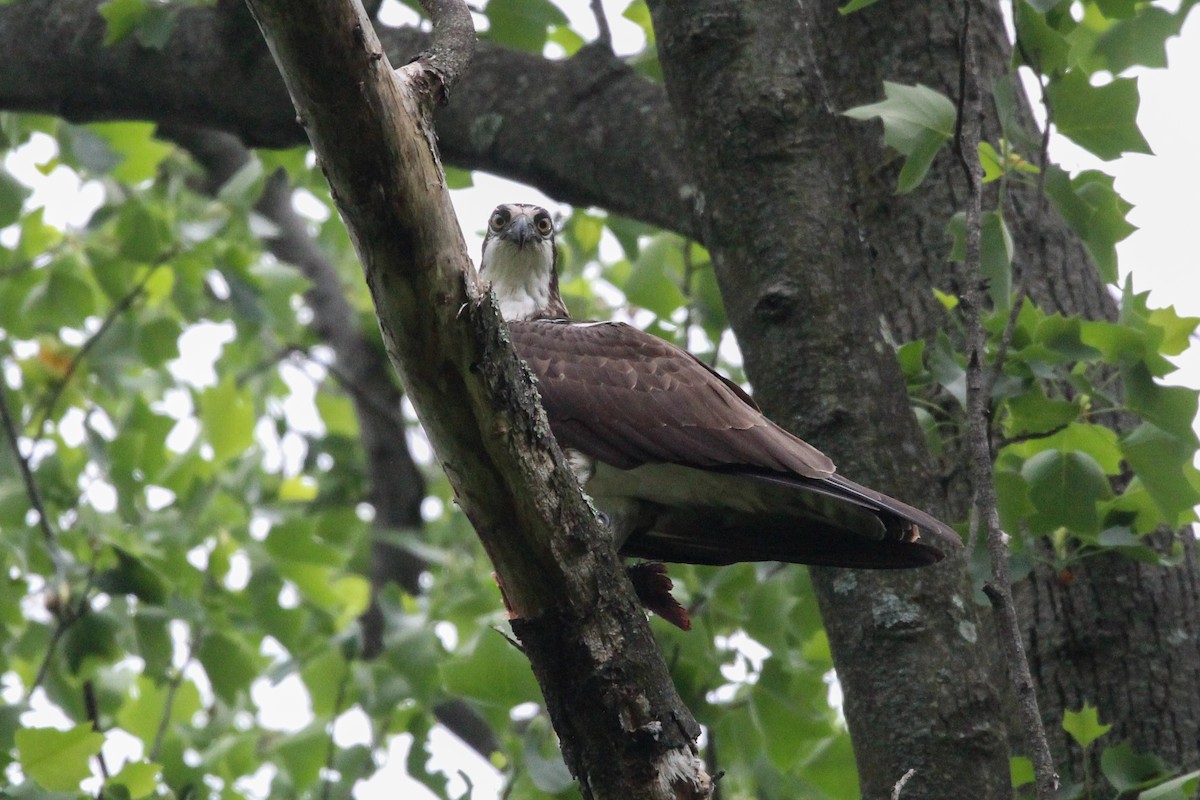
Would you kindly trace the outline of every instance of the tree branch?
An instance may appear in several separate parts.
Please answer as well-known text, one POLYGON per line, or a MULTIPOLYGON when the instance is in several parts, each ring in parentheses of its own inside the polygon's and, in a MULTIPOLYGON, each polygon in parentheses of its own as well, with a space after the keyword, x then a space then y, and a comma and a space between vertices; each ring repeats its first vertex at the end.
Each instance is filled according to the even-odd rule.
MULTIPOLYGON (((533 185, 576 206, 598 206, 695 237, 699 231, 691 211, 695 197, 675 123, 661 86, 637 74, 603 46, 586 46, 568 61, 554 61, 485 43, 480 44, 471 74, 455 87, 454 104, 438 114, 439 145, 447 161, 468 170, 478 168, 533 185), (538 91, 514 91, 516 77, 538 91)), ((0 109, 50 113, 78 122, 117 119, 139 119, 224 130, 251 146, 290 147, 307 143, 261 38, 247 38, 239 17, 222 8, 188 8, 179 13, 171 37, 160 50, 142 47, 134 36, 105 47, 105 23, 96 10, 101 0, 29 0, 0 7, 0 109)), ((398 64, 434 47, 430 36, 411 29, 384 29, 381 34, 387 56, 398 64)))
POLYGON ((676 694, 616 553, 554 443, 525 368, 512 351, 495 308, 468 259, 445 187, 428 112, 441 79, 420 59, 394 73, 360 5, 333 0, 249 0, 318 156, 360 257, 389 352, 462 506, 492 559, 518 636, 531 660, 570 767, 586 797, 671 798, 709 796, 710 783, 694 750, 699 728, 676 694))
MULTIPOLYGON (((955 145, 969 187, 965 216, 966 238, 964 266, 967 277, 962 303, 966 320, 967 374, 967 411, 970 475, 974 491, 973 514, 974 525, 985 527, 993 579, 983 589, 993 606, 1001 644, 1015 692, 1027 746, 1034 767, 1037 800, 1051 800, 1057 795, 1059 781, 1048 746, 1012 596, 1006 537, 1000 527, 994 483, 991 438, 990 396, 993 371, 988 369, 983 314, 987 300, 986 281, 981 266, 982 165, 978 157, 982 115, 979 82, 970 21, 970 1, 964 3, 961 44, 962 57, 955 145)), ((970 540, 979 541, 973 530, 970 540)))
POLYGON ((149 266, 145 274, 109 311, 96 331, 91 334, 72 358, 63 374, 50 393, 43 397, 33 414, 35 421, 32 426, 36 439, 41 439, 47 422, 54 412, 58 403, 78 368, 89 352, 111 327, 119 316, 131 307, 144 290, 151 277, 166 263, 177 254, 177 250, 173 249, 159 257, 153 265, 149 266))
POLYGON ((59 546, 57 534, 49 518, 39 487, 28 458, 22 451, 20 445, 20 434, 7 400, 8 387, 0 369, 0 419, 23 481, 26 493, 32 508, 38 516, 38 524, 48 554, 54 567, 56 586, 47 587, 55 596, 66 588, 67 574, 65 558, 59 546))

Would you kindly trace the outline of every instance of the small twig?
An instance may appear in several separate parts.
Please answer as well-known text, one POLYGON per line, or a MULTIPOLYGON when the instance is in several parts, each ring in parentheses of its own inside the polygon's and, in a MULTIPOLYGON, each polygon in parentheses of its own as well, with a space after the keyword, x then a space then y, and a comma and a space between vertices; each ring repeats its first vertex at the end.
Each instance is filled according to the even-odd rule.
POLYGON ((192 642, 189 642, 187 655, 182 663, 168 682, 163 711, 156 729, 155 736, 149 752, 149 759, 152 763, 157 761, 168 729, 175 699, 184 678, 184 673, 192 659, 192 642))
POLYGON ((613 50, 612 34, 607 19, 601 0, 590 0, 590 7, 596 22, 598 31, 597 41, 610 51, 613 50))
POLYGON ((983 587, 993 606, 1035 773, 1036 798, 1050 800, 1057 794, 1059 783, 1044 731, 1012 597, 1006 538, 999 525, 990 441, 990 381, 994 381, 1001 364, 995 365, 989 374, 986 364, 986 333, 981 320, 987 296, 981 270, 982 167, 977 156, 981 125, 981 108, 976 59, 971 35, 970 0, 966 0, 962 25, 959 110, 956 128, 956 147, 968 185, 965 268, 967 272, 967 289, 961 297, 966 322, 967 354, 967 411, 970 477, 974 488, 972 541, 979 541, 979 529, 986 531, 987 546, 992 563, 992 580, 983 587))
MULTIPOLYGON (((98 733, 102 733, 99 717, 99 709, 93 681, 89 679, 83 682, 83 697, 86 716, 91 723, 94 731, 98 733)), ((102 751, 96 754, 101 775, 105 782, 109 781, 110 773, 102 751)), ((103 789, 97 797, 103 798, 103 789)))
POLYGON ((911 768, 906 771, 894 785, 891 800, 900 800, 900 798, 903 788, 915 773, 915 768, 911 768))
POLYGON ((1052 437, 1065 430, 1069 427, 1069 423, 1058 425, 1046 431, 1034 433, 1026 433, 1011 437, 1001 439, 998 449, 1011 445, 1017 444, 1029 441, 1036 441, 1052 437))
POLYGON ((86 581, 77 606, 73 610, 67 602, 60 605, 53 611, 57 622, 33 682, 28 688, 25 699, 27 703, 47 675, 57 647, 66 631, 79 619, 90 610, 90 593, 94 584, 95 572, 95 559, 93 558, 88 570, 86 581))
POLYGON ((111 308, 99 327, 84 343, 68 364, 67 369, 50 394, 43 399, 31 417, 38 419, 32 428, 36 440, 42 439, 45 426, 79 366, 90 351, 112 326, 120 315, 127 310, 144 290, 151 277, 178 252, 178 248, 173 248, 153 265, 136 285, 111 308))
POLYGON ((33 473, 29 459, 21 450, 17 427, 7 401, 7 384, 0 370, 0 415, 23 481, 30 504, 38 516, 38 522, 44 542, 54 567, 54 585, 47 589, 52 592, 58 592, 65 583, 67 571, 65 559, 60 549, 56 533, 51 523, 38 485, 33 473))

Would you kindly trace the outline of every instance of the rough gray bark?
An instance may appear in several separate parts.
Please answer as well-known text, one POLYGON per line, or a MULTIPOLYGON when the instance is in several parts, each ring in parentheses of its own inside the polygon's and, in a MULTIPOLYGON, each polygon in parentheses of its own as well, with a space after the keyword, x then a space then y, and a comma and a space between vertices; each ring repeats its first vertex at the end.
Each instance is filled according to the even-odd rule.
MULTIPOLYGON (((1081 780, 1081 755, 1060 727, 1063 713, 1091 702, 1115 728, 1095 749, 1128 738, 1139 751, 1157 753, 1169 762, 1195 768, 1200 761, 1200 629, 1200 564, 1193 541, 1187 541, 1187 556, 1177 568, 1150 567, 1114 554, 1088 559, 1065 576, 1043 566, 1015 588, 1025 624, 1025 636, 1047 731, 1064 781, 1081 780)), ((930 337, 946 319, 927 287, 959 291, 959 278, 946 261, 945 219, 964 204, 965 190, 950 152, 941 155, 922 187, 911 195, 894 196, 896 166, 887 166, 877 138, 850 146, 854 175, 838 208, 849 209, 870 258, 882 311, 897 341, 930 337)), ((883 4, 845 18, 836 13, 833 0, 806 0, 813 26, 813 57, 837 111, 879 99, 881 80, 927 84, 954 98, 957 94, 961 3, 908 3, 903 14, 889 13, 883 4)), ((1030 190, 1010 191, 1008 218, 1015 242, 1015 278, 1044 309, 1098 319, 1115 319, 1115 303, 1078 242, 1046 204, 1030 190)), ((994 3, 972 0, 982 83, 985 87, 1006 71, 1012 54, 994 3)), ((955 517, 961 519, 967 495, 957 460, 949 464, 944 486, 955 517)), ((988 114, 984 134, 993 141, 999 136, 994 114, 988 114)), ((1026 112, 1023 119, 1033 139, 1039 138, 1026 112)), ((1157 541, 1166 552, 1170 537, 1157 541)))
MULTIPOLYGON (((1055 755, 1066 779, 1081 783, 1083 754, 1056 724, 1064 709, 1078 710, 1086 703, 1099 709, 1101 722, 1115 725, 1112 732, 1092 747, 1093 775, 1098 774, 1099 750, 1122 739, 1130 740, 1138 752, 1152 753, 1190 772, 1200 765, 1200 640, 1200 552, 1190 531, 1179 537, 1184 545, 1184 561, 1179 567, 1165 568, 1136 563, 1116 555, 1086 559, 1062 573, 1042 569, 1025 584, 1027 639, 1031 646, 1033 670, 1055 755)), ((1157 545, 1166 552, 1173 537, 1161 536, 1157 545)))
MULTIPOLYGON (((687 136, 700 191, 697 208, 732 324, 745 353, 747 373, 767 411, 831 455, 845 474, 918 504, 934 500, 932 471, 893 356, 880 331, 879 318, 886 305, 874 290, 871 260, 848 213, 856 197, 853 151, 873 134, 834 114, 840 102, 814 60, 816 8, 797 13, 793 4, 678 0, 651 2, 668 92, 687 136)), ((887 798, 906 771, 916 769, 904 789, 904 798, 946 798, 968 785, 978 797, 1001 798, 1009 796, 1006 734, 984 652, 977 646, 979 625, 959 560, 904 574, 812 570, 838 673, 845 690, 845 710, 854 743, 864 798, 887 798)))
MULTIPOLYGON (((963 518, 969 493, 956 459, 940 480, 913 479, 912 454, 896 452, 895 418, 860 412, 879 405, 874 393, 895 391, 895 376, 866 368, 829 329, 873 337, 880 318, 897 341, 929 337, 946 321, 929 288, 960 291, 960 278, 946 261, 945 221, 966 197, 949 152, 943 154, 918 192, 894 196, 895 170, 875 131, 845 124, 838 112, 879 98, 882 80, 928 84, 953 98, 957 93, 961 4, 924 2, 840 16, 833 0, 805 2, 680 4, 661 1, 653 5, 668 85, 699 158, 704 205, 700 214, 706 245, 737 256, 716 261, 725 296, 758 398, 779 418, 828 451, 846 472, 912 499, 936 493, 952 518, 963 518), (868 434, 848 430, 848 420, 870 425, 877 419, 889 419, 889 429, 868 434), (771 246, 778 240, 792 243, 786 254, 771 246), (827 306, 845 302, 841 313, 827 306)), ((1087 560, 1065 582, 1051 569, 1039 569, 1016 590, 1024 596, 1026 637, 1041 695, 1043 717, 1065 779, 1079 779, 1080 754, 1069 752, 1060 724, 1063 711, 1104 696, 1103 718, 1115 726, 1106 743, 1129 737, 1137 748, 1186 766, 1200 762, 1196 732, 1200 708, 1200 603, 1200 564, 1189 541, 1189 556, 1175 570, 1147 567, 1113 555, 1087 560)), ((1010 193, 1009 222, 1016 241, 1016 278, 1043 307, 1093 318, 1114 318, 1115 305, 1077 241, 1032 192, 1010 193)), ((838 672, 846 682, 845 665, 860 665, 868 681, 896 666, 869 633, 879 614, 876 603, 841 604, 827 622, 842 651, 838 672)), ((908 721, 877 712, 880 695, 869 691, 855 712, 848 688, 847 709, 858 748, 872 748, 865 770, 875 770, 879 757, 894 770, 910 748, 908 721)), ((1004 73, 1012 55, 994 5, 973 0, 983 84, 1004 73)), ((836 600, 836 583, 817 577, 828 604, 836 600)), ((915 775, 903 796, 920 796, 915 775)), ((984 135, 998 136, 993 114, 984 135)), ((887 778, 878 775, 874 791, 883 792, 887 778)), ((874 585, 877 598, 890 590, 874 585)))
POLYGON ((428 0, 426 8, 436 5, 433 54, 394 73, 359 3, 346 0, 251 0, 250 4, 304 124, 362 264, 388 350, 464 512, 469 516, 493 563, 517 635, 539 681, 567 763, 586 798, 630 798, 634 800, 706 800, 712 784, 695 752, 699 728, 678 696, 606 530, 601 527, 551 436, 526 368, 512 350, 495 307, 468 258, 445 186, 428 111, 449 89, 475 44, 466 9, 458 0, 428 0))

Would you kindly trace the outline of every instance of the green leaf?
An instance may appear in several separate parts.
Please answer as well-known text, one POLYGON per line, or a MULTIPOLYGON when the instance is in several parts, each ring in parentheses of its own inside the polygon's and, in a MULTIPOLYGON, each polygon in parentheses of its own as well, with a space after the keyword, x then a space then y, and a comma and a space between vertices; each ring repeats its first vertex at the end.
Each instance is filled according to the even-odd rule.
POLYGON ((303 790, 313 785, 319 776, 330 746, 329 735, 323 722, 318 720, 298 732, 280 738, 274 748, 278 763, 285 769, 295 787, 303 790))
POLYGON ((1034 328, 1034 340, 1052 351, 1071 360, 1091 360, 1101 356, 1100 351, 1084 343, 1082 339, 1082 320, 1077 317, 1066 317, 1057 313, 1039 321, 1034 328))
POLYGON ((485 9, 490 25, 486 35, 489 40, 520 50, 540 54, 547 40, 547 31, 552 26, 566 26, 570 21, 559 8, 547 0, 490 0, 485 9))
MULTIPOLYGON (((572 787, 574 780, 562 757, 553 734, 545 724, 531 724, 522 739, 522 754, 532 782, 537 789, 549 795, 559 795, 572 787)), ((536 719, 535 723, 542 722, 536 719)))
POLYGON ((328 433, 332 435, 338 435, 350 438, 357 438, 359 434, 359 428, 356 410, 351 399, 343 394, 336 394, 323 388, 316 393, 315 404, 328 433))
POLYGON ((1036 779, 1031 760, 1024 756, 1014 756, 1010 758, 1010 778, 1012 787, 1016 788, 1031 783, 1036 779))
POLYGON ((653 47, 655 43, 655 35, 651 15, 645 0, 632 0, 622 13, 622 17, 632 22, 638 26, 646 37, 649 47, 653 47))
POLYGON ((1133 17, 1137 12, 1137 6, 1138 0, 1093 0, 1096 6, 1104 16, 1110 19, 1123 19, 1133 17))
POLYGON ((884 81, 885 101, 849 109, 843 113, 853 119, 866 120, 877 117, 883 122, 885 143, 907 157, 897 185, 897 194, 909 192, 922 182, 938 150, 954 136, 956 111, 954 104, 943 95, 923 85, 909 86, 884 81))
POLYGON ((678 237, 667 235, 660 235, 641 247, 629 278, 622 287, 630 304, 650 310, 660 317, 669 318, 673 312, 685 304, 686 299, 680 287, 679 279, 683 271, 683 260, 678 237))
POLYGON ((843 14, 851 14, 857 11, 861 11, 868 6, 874 6, 879 0, 850 0, 847 4, 838 8, 838 13, 843 14))
POLYGON ((1095 261, 1101 277, 1110 284, 1117 281, 1117 259, 1115 245, 1137 229, 1125 220, 1132 206, 1115 192, 1112 177, 1096 171, 1084 171, 1073 179, 1059 167, 1051 166, 1046 169, 1045 190, 1058 211, 1081 239, 1095 261))
POLYGON ((105 122, 87 124, 87 129, 104 139, 113 152, 121 156, 121 163, 112 170, 112 176, 118 180, 130 183, 138 183, 155 177, 159 166, 174 150, 174 146, 160 141, 153 137, 156 127, 153 123, 137 122, 105 122))
POLYGON ((320 717, 329 716, 335 712, 340 688, 347 679, 351 667, 337 648, 331 647, 308 661, 301 670, 301 676, 309 692, 314 714, 320 717))
POLYGON ((54 330, 59 327, 80 328, 86 318, 96 312, 96 293, 90 283, 86 280, 78 258, 71 254, 55 261, 47 270, 46 280, 33 288, 26 297, 21 309, 22 313, 38 320, 40 330, 54 330))
POLYGON ((166 45, 171 35, 174 31, 179 9, 172 4, 155 3, 150 5, 146 13, 137 25, 136 34, 139 43, 144 47, 156 50, 162 50, 166 45))
POLYGON ((444 165, 444 171, 447 188, 453 190, 469 188, 473 186, 473 174, 470 170, 462 169, 447 165, 444 165))
POLYGON ((1194 449, 1199 444, 1193 427, 1198 409, 1198 395, 1195 389, 1177 386, 1163 386, 1155 381, 1144 363, 1139 362, 1119 369, 1129 408, 1147 421, 1177 438, 1194 449))
POLYGON ((73 674, 80 674, 91 660, 103 663, 111 663, 121 658, 124 652, 117 642, 117 634, 122 624, 107 610, 88 613, 72 624, 63 637, 62 649, 69 669, 73 674))
POLYGON ((347 555, 339 549, 323 541, 316 536, 316 520, 310 517, 290 519, 272 528, 266 537, 265 548, 275 559, 285 562, 298 562, 316 565, 340 567, 344 565, 347 555))
POLYGON ((1093 742, 1111 729, 1111 725, 1101 723, 1098 718, 1098 710, 1085 702, 1084 706, 1078 711, 1065 710, 1063 720, 1062 727, 1080 747, 1086 748, 1093 742))
POLYGON ((218 630, 205 636, 196 651, 197 658, 203 666, 217 696, 231 705, 235 703, 239 694, 248 689, 251 682, 260 674, 261 659, 242 638, 218 630))
POLYGON ((1200 492, 1197 488, 1196 471, 1192 464, 1195 451, 1194 444, 1183 441, 1150 423, 1144 423, 1121 440, 1121 448, 1125 458, 1161 512, 1167 524, 1175 527, 1192 520, 1194 506, 1200 502, 1200 492))
POLYGON ((243 453, 253 442, 253 431, 255 423, 254 407, 247 394, 239 389, 232 378, 225 378, 217 386, 204 390, 200 397, 200 421, 207 440, 214 450, 214 460, 218 463, 223 463, 243 453))
POLYGON ((1053 122, 1061 133, 1104 160, 1112 160, 1127 152, 1152 154, 1151 148, 1136 125, 1139 100, 1136 78, 1117 78, 1103 86, 1095 87, 1081 70, 1073 69, 1060 78, 1051 81, 1046 88, 1053 122))
POLYGON ((84 723, 65 731, 46 728, 29 728, 18 730, 15 735, 18 762, 25 773, 44 789, 51 791, 73 791, 78 789, 80 782, 91 774, 89 760, 99 753, 104 741, 104 735, 93 730, 90 723, 84 723))
POLYGON ((1067 69, 1070 44, 1060 32, 1047 23, 1044 14, 1023 0, 1017 4, 1016 27, 1019 46, 1014 49, 1014 59, 1018 59, 1033 68, 1035 72, 1047 75, 1053 75, 1067 69))
POLYGON ((146 664, 143 674, 157 678, 165 677, 172 664, 173 648, 168 627, 172 616, 163 609, 148 607, 139 609, 133 620, 137 644, 137 652, 146 664))
POLYGON ((1095 45, 1095 53, 1103 58, 1108 71, 1116 75, 1137 64, 1153 68, 1167 68, 1166 40, 1179 34, 1185 14, 1184 10, 1174 14, 1155 6, 1145 6, 1131 19, 1124 19, 1107 29, 1099 38, 1095 45))
POLYGON ((1105 748, 1101 756, 1101 771, 1116 790, 1120 793, 1150 787, 1173 773, 1157 755, 1135 753, 1129 741, 1123 741, 1115 745, 1105 748))
POLYGON ((1038 532, 1047 533, 1062 527, 1081 535, 1099 531, 1099 518, 1096 505, 1098 501, 1111 496, 1111 490, 1104 472, 1092 457, 1085 453, 1045 450, 1035 455, 1024 464, 1021 471, 1022 476, 1029 485, 1029 498, 1038 511, 1030 521, 1030 527, 1038 532))
POLYGON ((20 221, 20 238, 17 251, 22 258, 31 261, 45 253, 57 245, 63 238, 62 231, 44 222, 44 208, 37 208, 24 216, 20 221))
POLYGON ((930 373, 935 382, 945 388, 962 407, 966 407, 966 371, 960 362, 952 344, 944 332, 939 331, 928 359, 930 373))
POLYGON ((258 199, 265 184, 265 174, 262 162, 256 158, 251 158, 226 180, 217 192, 217 200, 242 210, 250 209, 258 199))
POLYGON ((875 4, 879 0, 850 0, 845 6, 839 7, 839 14, 846 15, 856 12, 875 4))
POLYGON ((1018 455, 1023 459, 1030 459, 1037 453, 1052 449, 1056 449, 1066 452, 1078 451, 1086 453, 1100 465, 1105 474, 1115 475, 1120 472, 1123 455, 1116 433, 1110 428, 1100 425, 1072 421, 1065 429, 1047 437, 1033 439, 1005 447, 1002 453, 1018 455))
POLYGON ((170 242, 170 231, 160 212, 141 202, 131 199, 122 206, 117 223, 117 232, 120 242, 120 255, 131 260, 146 263, 155 263, 170 242))
POLYGON ((957 296, 945 293, 935 287, 932 290, 935 297, 946 310, 952 310, 958 306, 960 300, 957 296))
MULTIPOLYGON (((146 322, 137 329, 136 342, 138 354, 147 367, 152 369, 161 367, 167 362, 179 356, 178 341, 182 331, 178 322, 174 319, 166 317, 159 317, 146 322)), ((171 273, 167 270, 159 271, 169 277, 171 273)))
POLYGON ((145 675, 139 675, 134 682, 134 698, 125 702, 117 713, 117 721, 122 729, 142 740, 147 745, 151 744, 157 735, 163 716, 167 709, 166 704, 169 698, 171 702, 168 722, 172 724, 186 723, 203 706, 197 685, 183 678, 173 693, 166 684, 157 684, 145 675))
POLYGON ((537 685, 527 659, 502 635, 487 629, 481 633, 475 646, 466 657, 445 661, 439 669, 446 691, 469 698, 483 704, 496 706, 506 710, 523 702, 534 700, 540 696, 537 685))
POLYGON ((25 200, 30 195, 30 190, 14 178, 6 171, 0 169, 0 228, 7 227, 18 220, 25 200))
POLYGON ((1173 779, 1141 792, 1138 796, 1138 800, 1194 800, 1197 791, 1200 787, 1200 771, 1195 771, 1173 779))
POLYGON ((1004 161, 994 147, 988 141, 980 141, 978 147, 979 159, 984 171, 983 178, 983 183, 993 182, 1003 176, 1006 172, 1004 161))
POLYGON ((168 597, 168 585, 161 574, 136 556, 119 547, 113 547, 118 562, 115 567, 105 571, 97 578, 97 585, 103 590, 113 594, 131 594, 152 605, 161 605, 168 597))
POLYGON ((1161 354, 1171 356, 1178 355, 1184 352, 1190 345, 1191 338, 1200 324, 1200 317, 1179 317, 1173 305, 1168 307, 1155 309, 1149 313, 1148 322, 1163 331, 1163 338, 1158 349, 1161 354))
POLYGON ((1076 420, 1082 410, 1076 402, 1048 398, 1038 384, 1034 384, 1029 390, 1009 400, 1006 405, 1009 415, 1005 422, 1006 431, 1010 436, 1029 433, 1036 434, 1049 432, 1076 420))
MULTIPOLYGON (((586 40, 570 27, 560 26, 552 26, 547 37, 548 42, 559 45, 562 49, 564 56, 568 58, 574 55, 586 44, 586 40)), ((458 188, 451 185, 449 188, 458 188)))
POLYGON ((162 771, 161 765, 149 762, 128 762, 106 785, 106 796, 109 785, 124 786, 128 791, 129 797, 137 799, 154 793, 162 771))
POLYGON ((145 0, 107 0, 97 8, 97 12, 106 21, 106 32, 103 44, 108 47, 120 42, 136 29, 148 10, 149 3, 145 0))

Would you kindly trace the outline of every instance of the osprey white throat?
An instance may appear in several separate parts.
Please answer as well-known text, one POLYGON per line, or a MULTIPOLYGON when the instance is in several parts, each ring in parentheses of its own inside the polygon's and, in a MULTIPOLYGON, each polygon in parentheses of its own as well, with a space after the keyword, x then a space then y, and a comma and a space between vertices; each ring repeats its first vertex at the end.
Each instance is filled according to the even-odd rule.
MULTIPOLYGON (((479 273, 495 292, 513 344, 534 374, 551 429, 578 479, 604 515, 622 554, 655 560, 717 565, 745 561, 781 561, 854 568, 905 568, 933 564, 962 545, 957 533, 925 512, 842 477, 823 453, 771 422, 743 390, 682 349, 628 324, 573 322, 559 295, 553 222, 547 210, 534 205, 508 204, 497 207, 489 219, 479 273)), ((688 625, 687 614, 662 587, 663 571, 646 565, 632 576, 645 605, 682 628, 688 625)))

